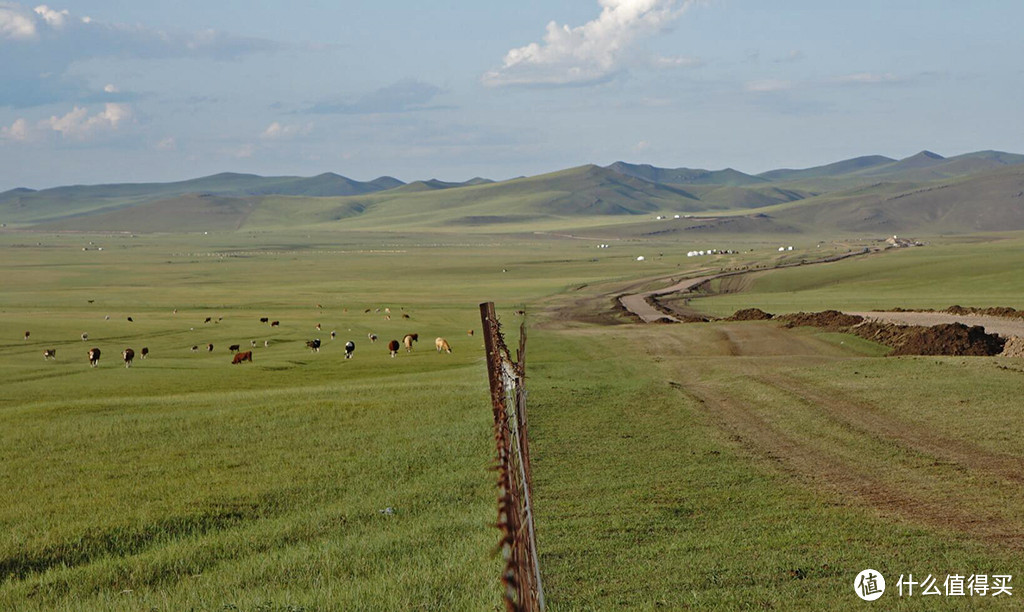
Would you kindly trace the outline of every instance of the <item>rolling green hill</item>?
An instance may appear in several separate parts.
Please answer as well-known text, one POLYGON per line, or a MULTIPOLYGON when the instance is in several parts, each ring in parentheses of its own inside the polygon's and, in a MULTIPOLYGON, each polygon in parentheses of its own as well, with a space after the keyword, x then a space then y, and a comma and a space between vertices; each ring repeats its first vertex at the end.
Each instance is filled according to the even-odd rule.
POLYGON ((317 227, 382 231, 427 228, 455 231, 512 232, 636 225, 629 235, 647 235, 679 232, 785 233, 798 232, 963 232, 1024 229, 1024 182, 1024 156, 996 151, 981 151, 947 158, 927 150, 899 161, 880 156, 866 156, 801 170, 776 170, 754 176, 731 170, 668 169, 618 162, 607 167, 590 165, 498 182, 477 178, 459 183, 432 179, 407 183, 386 176, 364 184, 330 172, 312 177, 271 177, 226 173, 176 183, 73 186, 36 191, 19 188, 0 194, 0 221, 15 227, 54 230, 99 230, 160 232, 317 227))

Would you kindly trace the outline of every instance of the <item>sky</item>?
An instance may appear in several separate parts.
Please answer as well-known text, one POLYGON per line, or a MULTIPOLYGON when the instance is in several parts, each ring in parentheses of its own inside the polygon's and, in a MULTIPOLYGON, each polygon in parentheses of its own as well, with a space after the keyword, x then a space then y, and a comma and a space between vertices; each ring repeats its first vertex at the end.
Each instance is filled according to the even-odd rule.
POLYGON ((86 183, 172 181, 227 171, 306 176, 332 171, 362 181, 386 174, 407 181, 431 178, 459 181, 479 176, 500 180, 592 163, 604 165, 620 160, 666 167, 733 168, 752 173, 783 167, 808 167, 861 155, 909 156, 925 148, 947 156, 986 149, 1024 153, 1024 1, 873 0, 822 2, 818 0, 589 0, 490 2, 448 0, 355 2, 333 0, 136 2, 108 0, 54 0, 46 5, 0 0, 0 190, 86 183))

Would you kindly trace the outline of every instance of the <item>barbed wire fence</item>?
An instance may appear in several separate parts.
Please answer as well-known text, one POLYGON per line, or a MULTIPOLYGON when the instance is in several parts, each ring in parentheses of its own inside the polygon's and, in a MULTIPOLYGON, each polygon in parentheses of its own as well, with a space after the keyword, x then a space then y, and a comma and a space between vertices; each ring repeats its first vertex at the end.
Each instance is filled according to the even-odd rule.
POLYGON ((505 563, 501 578, 506 609, 510 612, 526 612, 543 611, 545 607, 535 536, 532 503, 532 480, 527 429, 525 372, 526 336, 525 316, 520 328, 519 346, 514 360, 507 346, 492 301, 480 305, 494 420, 494 432, 497 449, 498 495, 498 527, 501 531, 500 550, 505 563))

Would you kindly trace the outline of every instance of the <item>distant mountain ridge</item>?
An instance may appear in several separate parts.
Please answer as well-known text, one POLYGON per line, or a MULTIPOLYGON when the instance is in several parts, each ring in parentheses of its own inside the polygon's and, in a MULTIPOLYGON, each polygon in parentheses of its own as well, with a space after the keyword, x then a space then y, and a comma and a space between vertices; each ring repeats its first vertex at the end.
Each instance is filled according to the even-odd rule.
POLYGON ((943 232, 1024 229, 1024 192, 1018 179, 1024 171, 1024 155, 986 150, 948 157, 927 150, 902 159, 870 155, 803 169, 776 169, 753 176, 734 169, 666 168, 618 161, 606 167, 591 165, 497 182, 477 177, 460 183, 430 179, 407 183, 387 175, 364 183, 330 172, 310 177, 223 173, 172 183, 135 183, 67 186, 40 190, 17 188, 0 194, 0 221, 16 227, 64 230, 191 231, 206 227, 221 230, 342 224, 354 228, 435 227, 527 228, 535 224, 570 227, 579 220, 617 219, 658 215, 672 219, 729 215, 729 221, 696 223, 692 231, 812 230, 819 227, 840 231, 906 231, 927 226, 943 232))

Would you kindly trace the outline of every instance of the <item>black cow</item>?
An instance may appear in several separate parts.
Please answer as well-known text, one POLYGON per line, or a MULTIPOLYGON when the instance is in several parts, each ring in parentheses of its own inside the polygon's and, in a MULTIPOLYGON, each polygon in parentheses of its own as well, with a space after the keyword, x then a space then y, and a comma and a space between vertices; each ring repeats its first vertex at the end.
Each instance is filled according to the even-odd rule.
POLYGON ((44 360, 52 359, 56 359, 55 354, 56 356, 56 349, 48 349, 44 350, 44 360))
POLYGON ((141 356, 144 360, 148 355, 149 351, 148 347, 143 347, 141 350, 141 356))
POLYGON ((353 341, 348 341, 345 345, 345 356, 347 360, 352 357, 355 349, 355 345, 353 341))
POLYGON ((321 342, 319 338, 312 340, 306 342, 306 346, 314 352, 319 352, 320 346, 321 346, 321 342))
POLYGON ((125 363, 126 368, 131 366, 135 355, 134 349, 130 348, 126 348, 122 355, 125 363))
POLYGON ((97 367, 101 354, 100 348, 93 348, 88 351, 90 365, 93 367, 97 367))
POLYGON ((229 346, 229 351, 232 352, 236 352, 240 351, 240 345, 238 344, 234 344, 229 346))

